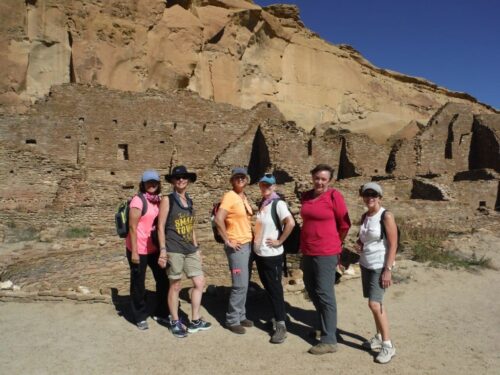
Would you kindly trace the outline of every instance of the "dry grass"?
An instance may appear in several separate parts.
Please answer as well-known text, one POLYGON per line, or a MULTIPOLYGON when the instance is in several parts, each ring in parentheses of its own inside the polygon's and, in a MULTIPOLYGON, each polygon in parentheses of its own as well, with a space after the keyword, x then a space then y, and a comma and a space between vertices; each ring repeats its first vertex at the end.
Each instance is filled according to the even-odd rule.
POLYGON ((434 267, 459 268, 468 268, 472 267, 489 268, 493 268, 491 259, 483 256, 479 258, 474 254, 469 258, 460 253, 444 249, 443 242, 448 238, 449 232, 447 229, 438 225, 429 225, 425 226, 417 225, 405 220, 399 220, 398 223, 401 233, 401 241, 404 249, 409 249, 411 254, 410 259, 418 262, 427 263, 434 267))

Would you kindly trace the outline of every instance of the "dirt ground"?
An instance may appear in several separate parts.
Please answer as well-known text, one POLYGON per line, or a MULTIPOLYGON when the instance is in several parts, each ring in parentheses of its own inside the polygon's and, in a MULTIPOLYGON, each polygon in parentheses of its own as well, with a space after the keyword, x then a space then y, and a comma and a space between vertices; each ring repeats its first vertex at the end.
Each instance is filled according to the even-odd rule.
MULTIPOLYGON (((434 269, 409 261, 402 261, 399 265, 397 275, 401 282, 391 288, 385 296, 397 355, 387 366, 374 363, 374 355, 360 348, 361 341, 373 335, 373 323, 365 301, 361 296, 360 279, 344 281, 336 288, 339 313, 339 328, 342 339, 337 353, 314 357, 306 352, 312 342, 308 335, 314 314, 312 304, 301 295, 287 295, 288 311, 291 318, 288 337, 285 344, 271 345, 264 321, 269 315, 265 299, 258 295, 249 299, 249 316, 258 323, 244 335, 238 336, 223 328, 225 300, 204 295, 204 317, 215 324, 211 330, 190 335, 184 339, 174 338, 165 327, 150 319, 150 330, 140 331, 120 314, 120 306, 64 302, 16 303, 0 303, 0 374, 166 374, 221 374, 248 373, 271 374, 302 374, 309 372, 320 374, 497 374, 500 367, 500 301, 498 290, 500 283, 500 271, 487 269, 478 271, 434 269)), ((189 312, 189 304, 182 300, 182 310, 189 312)))

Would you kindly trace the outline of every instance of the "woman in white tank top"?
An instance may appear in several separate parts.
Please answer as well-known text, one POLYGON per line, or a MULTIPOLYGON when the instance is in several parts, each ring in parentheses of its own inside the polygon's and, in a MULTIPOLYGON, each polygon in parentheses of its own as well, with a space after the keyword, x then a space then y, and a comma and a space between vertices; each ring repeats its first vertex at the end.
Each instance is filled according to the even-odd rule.
POLYGON ((390 338, 389 324, 386 310, 382 303, 384 292, 392 283, 392 270, 395 260, 397 245, 397 228, 394 217, 391 212, 387 211, 381 206, 382 188, 377 183, 371 182, 362 186, 360 193, 367 208, 367 212, 362 217, 359 238, 357 242, 358 250, 361 254, 360 260, 363 291, 364 298, 368 298, 368 305, 374 317, 377 332, 375 336, 363 343, 364 348, 375 350, 381 349, 376 358, 378 363, 388 363, 397 352, 390 338), (382 228, 381 221, 383 217, 386 235, 382 236, 382 228))

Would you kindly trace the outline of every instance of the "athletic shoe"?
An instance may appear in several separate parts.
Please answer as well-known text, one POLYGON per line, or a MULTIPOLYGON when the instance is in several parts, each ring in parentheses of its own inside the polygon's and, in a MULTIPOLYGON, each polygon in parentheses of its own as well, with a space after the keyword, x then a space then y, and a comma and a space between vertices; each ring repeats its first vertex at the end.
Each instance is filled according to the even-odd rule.
POLYGON ((144 321, 137 322, 136 324, 138 328, 138 329, 143 330, 147 330, 149 328, 148 324, 146 320, 142 320, 144 321))
POLYGON ((337 352, 338 349, 337 344, 335 344, 319 343, 319 344, 313 346, 307 351, 311 354, 320 355, 324 354, 337 352))
POLYGON ((187 331, 186 329, 180 320, 171 320, 170 323, 170 329, 173 335, 178 338, 183 338, 187 336, 187 331))
POLYGON ((383 364, 385 364, 391 361, 392 357, 394 357, 396 353, 396 350, 394 346, 388 346, 383 344, 380 352, 377 356, 376 358, 376 362, 383 364))
POLYGON ((380 334, 377 334, 365 342, 363 342, 362 347, 369 350, 378 350, 382 348, 382 340, 380 334))
POLYGON ((192 320, 189 325, 187 331, 190 333, 196 333, 196 332, 210 329, 212 326, 212 324, 203 320, 201 318, 197 320, 192 320))
POLYGON ((254 326, 254 325, 253 321, 252 321, 248 319, 243 319, 245 320, 240 321, 240 325, 244 327, 250 328, 254 326))
POLYGON ((276 323, 276 328, 271 338, 270 342, 272 343, 279 344, 284 342, 287 336, 287 332, 285 324, 276 323))

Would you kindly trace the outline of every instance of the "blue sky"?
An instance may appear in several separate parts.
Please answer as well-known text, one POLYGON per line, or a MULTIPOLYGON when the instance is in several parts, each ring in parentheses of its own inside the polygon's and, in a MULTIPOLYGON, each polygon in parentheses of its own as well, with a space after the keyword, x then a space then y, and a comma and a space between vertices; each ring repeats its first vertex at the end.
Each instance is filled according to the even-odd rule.
POLYGON ((350 44, 376 66, 427 79, 450 90, 467 92, 480 101, 500 109, 500 1, 496 0, 317 0, 283 0, 279 1, 255 0, 257 4, 263 6, 280 2, 299 5, 301 18, 307 27, 316 32, 323 38, 335 44, 350 44))

